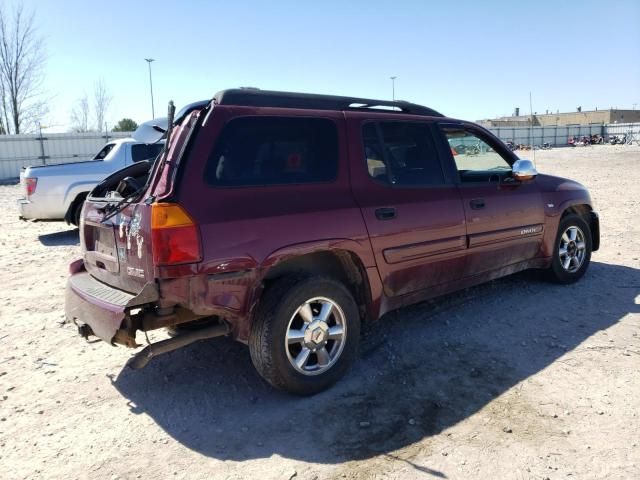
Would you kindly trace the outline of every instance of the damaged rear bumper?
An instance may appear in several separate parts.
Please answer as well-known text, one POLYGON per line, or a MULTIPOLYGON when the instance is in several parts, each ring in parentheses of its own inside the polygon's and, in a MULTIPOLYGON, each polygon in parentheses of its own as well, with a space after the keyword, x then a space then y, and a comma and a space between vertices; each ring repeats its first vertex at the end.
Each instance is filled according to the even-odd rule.
POLYGON ((123 327, 123 321, 129 316, 129 310, 154 302, 158 300, 158 293, 156 285, 152 283, 146 284, 141 292, 136 295, 114 288, 97 280, 84 270, 70 276, 67 283, 65 302, 65 313, 67 321, 74 322, 83 336, 94 335, 109 343, 113 343, 117 332, 123 327))

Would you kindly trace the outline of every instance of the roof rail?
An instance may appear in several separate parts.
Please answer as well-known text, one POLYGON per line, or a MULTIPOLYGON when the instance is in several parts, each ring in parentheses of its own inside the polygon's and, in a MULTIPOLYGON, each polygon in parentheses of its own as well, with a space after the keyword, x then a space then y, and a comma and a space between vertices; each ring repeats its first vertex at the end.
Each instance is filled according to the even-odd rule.
POLYGON ((253 88, 242 88, 219 91, 214 97, 214 102, 219 105, 227 105, 310 109, 322 110, 381 111, 395 111, 410 114, 443 117, 443 115, 432 109, 424 106, 404 101, 392 101, 340 96, 287 92, 261 90, 253 88))

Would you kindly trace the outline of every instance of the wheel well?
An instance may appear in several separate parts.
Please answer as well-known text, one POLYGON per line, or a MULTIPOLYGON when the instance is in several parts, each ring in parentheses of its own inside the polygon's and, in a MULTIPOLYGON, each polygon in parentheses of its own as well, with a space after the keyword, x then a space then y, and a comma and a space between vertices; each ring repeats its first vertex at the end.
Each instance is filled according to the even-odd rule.
POLYGON ((592 210, 590 206, 585 204, 580 204, 578 205, 574 205, 567 208, 562 214, 562 218, 570 214, 576 214, 583 218, 589 224, 589 215, 592 210))
POLYGON ((74 213, 76 208, 78 204, 84 202, 89 193, 88 191, 86 192, 82 192, 76 195, 76 196, 70 204, 64 218, 67 223, 70 224, 75 222, 75 217, 74 213))
POLYGON ((579 204, 567 208, 562 214, 561 219, 570 214, 575 214, 581 217, 589 226, 591 231, 592 247, 593 251, 598 251, 600 244, 600 228, 598 219, 596 215, 592 213, 593 211, 589 205, 585 204, 579 204))
POLYGON ((263 280, 265 291, 277 279, 287 275, 302 273, 312 275, 320 275, 327 276, 339 281, 345 285, 353 296, 359 308, 361 319, 365 320, 367 316, 367 309, 371 299, 371 294, 365 269, 357 255, 345 250, 337 250, 333 251, 321 251, 298 256, 283 261, 268 270, 263 280))

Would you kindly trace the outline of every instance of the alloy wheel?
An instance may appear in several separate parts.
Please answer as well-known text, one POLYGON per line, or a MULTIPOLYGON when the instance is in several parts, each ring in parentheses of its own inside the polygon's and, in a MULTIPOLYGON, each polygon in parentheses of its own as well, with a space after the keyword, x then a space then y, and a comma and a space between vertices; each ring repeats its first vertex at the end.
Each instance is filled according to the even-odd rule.
POLYGON ((297 371, 305 375, 316 375, 324 373, 336 363, 342 352, 346 341, 346 325, 345 314, 336 302, 326 297, 317 297, 308 300, 297 308, 290 320, 286 331, 285 348, 290 363, 297 371))
POLYGON ((559 249, 558 253, 561 265, 564 270, 570 273, 574 273, 578 271, 584 262, 586 254, 586 244, 584 234, 581 229, 576 226, 569 226, 565 231, 560 238, 559 249))

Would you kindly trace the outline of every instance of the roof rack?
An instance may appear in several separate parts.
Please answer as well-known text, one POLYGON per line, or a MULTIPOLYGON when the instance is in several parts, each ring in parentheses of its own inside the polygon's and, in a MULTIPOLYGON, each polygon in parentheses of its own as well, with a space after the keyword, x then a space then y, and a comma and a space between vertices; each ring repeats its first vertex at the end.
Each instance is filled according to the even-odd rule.
POLYGON ((440 113, 428 107, 404 101, 391 101, 339 96, 273 91, 261 90, 254 88, 240 88, 220 91, 214 97, 214 102, 219 105, 228 105, 309 109, 324 110, 338 110, 392 112, 429 116, 444 117, 440 113))

